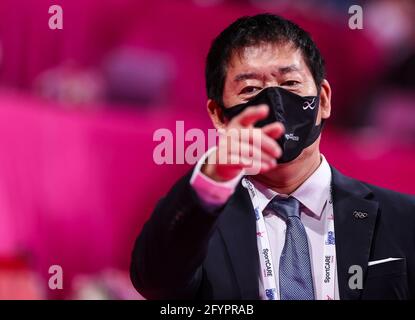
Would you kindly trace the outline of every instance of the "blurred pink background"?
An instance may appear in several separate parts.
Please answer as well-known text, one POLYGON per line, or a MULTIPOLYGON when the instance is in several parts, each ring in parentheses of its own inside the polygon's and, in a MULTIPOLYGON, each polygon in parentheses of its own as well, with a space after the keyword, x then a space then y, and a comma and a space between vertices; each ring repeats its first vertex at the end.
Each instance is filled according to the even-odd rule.
POLYGON ((186 165, 156 165, 153 160, 153 132, 161 127, 174 130, 176 121, 185 121, 185 129, 200 128, 207 132, 211 125, 205 110, 204 61, 212 39, 236 18, 266 11, 279 14, 298 23, 312 34, 326 59, 328 79, 333 88, 333 115, 323 134, 322 150, 329 162, 344 173, 356 178, 401 192, 414 194, 415 122, 414 87, 415 57, 415 5, 413 1, 363 1, 364 30, 350 30, 348 25, 350 1, 276 1, 167 0, 149 1, 140 0, 74 1, 24 0, 20 1, 2 0, 0 4, 0 298, 57 299, 141 299, 129 283, 128 268, 133 241, 158 200, 190 166, 186 165), (49 269, 50 265, 61 265, 64 274, 62 291, 48 289, 49 269), (48 8, 57 3, 63 8, 63 30, 50 30, 48 8))

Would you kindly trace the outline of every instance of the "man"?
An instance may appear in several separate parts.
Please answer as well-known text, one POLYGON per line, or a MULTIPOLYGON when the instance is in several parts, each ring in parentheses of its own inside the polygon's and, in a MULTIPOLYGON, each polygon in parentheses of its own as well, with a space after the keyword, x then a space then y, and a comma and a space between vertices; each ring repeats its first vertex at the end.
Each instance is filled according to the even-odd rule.
POLYGON ((264 14, 239 19, 222 32, 213 42, 206 62, 207 108, 214 125, 223 132, 217 147, 209 150, 190 173, 181 179, 159 203, 137 239, 132 257, 131 276, 135 288, 148 299, 279 299, 283 300, 306 299, 415 299, 415 197, 393 192, 348 178, 329 165, 319 149, 323 121, 329 118, 331 110, 331 88, 324 76, 324 62, 316 46, 308 34, 295 24, 275 15, 264 14), (250 132, 232 138, 230 148, 227 133, 231 130, 250 132), (220 154, 226 154, 228 161, 218 161, 220 154), (258 169, 255 175, 246 175, 254 168, 258 169))

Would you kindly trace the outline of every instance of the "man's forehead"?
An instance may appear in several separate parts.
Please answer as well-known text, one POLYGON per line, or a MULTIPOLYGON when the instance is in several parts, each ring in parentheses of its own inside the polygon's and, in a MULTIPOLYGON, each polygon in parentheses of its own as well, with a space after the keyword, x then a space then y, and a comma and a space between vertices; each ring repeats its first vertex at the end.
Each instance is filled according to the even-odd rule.
POLYGON ((298 54, 301 55, 301 51, 299 48, 295 47, 293 43, 289 42, 282 43, 265 43, 251 46, 247 46, 242 48, 236 49, 231 53, 230 61, 243 61, 252 59, 259 58, 269 57, 274 59, 283 58, 294 56, 298 54))
POLYGON ((292 44, 287 43, 285 44, 271 44, 247 47, 237 51, 232 55, 228 65, 228 72, 231 69, 238 69, 238 73, 247 73, 257 69, 265 68, 268 70, 272 70, 276 72, 285 73, 296 71, 299 71, 304 68, 305 63, 302 55, 300 49, 294 47, 292 44))

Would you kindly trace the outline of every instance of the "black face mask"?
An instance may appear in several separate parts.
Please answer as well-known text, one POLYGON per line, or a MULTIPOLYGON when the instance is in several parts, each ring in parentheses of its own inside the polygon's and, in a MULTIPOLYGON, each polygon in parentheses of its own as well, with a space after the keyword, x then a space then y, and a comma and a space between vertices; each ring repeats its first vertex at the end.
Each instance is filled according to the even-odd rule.
POLYGON ((247 103, 240 104, 229 108, 222 108, 225 117, 229 120, 236 116, 249 106, 256 106, 262 104, 268 105, 270 109, 267 118, 259 121, 254 125, 257 127, 262 127, 273 122, 278 121, 284 125, 285 129, 285 134, 277 140, 282 150, 282 156, 278 159, 278 163, 284 163, 292 161, 301 154, 302 150, 311 145, 320 135, 323 125, 323 120, 320 125, 316 125, 316 121, 319 107, 319 96, 309 96, 303 97, 286 90, 279 87, 269 87, 264 89, 247 103))

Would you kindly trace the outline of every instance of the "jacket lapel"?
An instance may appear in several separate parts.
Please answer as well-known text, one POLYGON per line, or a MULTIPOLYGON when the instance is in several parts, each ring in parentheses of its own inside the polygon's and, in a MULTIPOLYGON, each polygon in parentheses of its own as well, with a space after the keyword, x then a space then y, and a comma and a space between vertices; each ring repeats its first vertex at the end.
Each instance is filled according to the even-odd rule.
POLYGON ((338 279, 340 298, 346 300, 352 300, 359 299, 361 294, 361 290, 349 288, 349 280, 355 273, 349 273, 349 268, 354 265, 361 266, 363 273, 363 280, 365 279, 376 221, 378 209, 378 202, 371 200, 372 194, 370 189, 359 181, 346 177, 332 167, 332 177, 334 216, 336 244, 337 266, 338 279))
POLYGON ((258 273, 259 267, 258 252, 256 238, 256 227, 254 210, 247 190, 240 184, 221 215, 219 226, 220 231, 225 243, 241 294, 241 299, 259 299, 259 294, 258 273))

